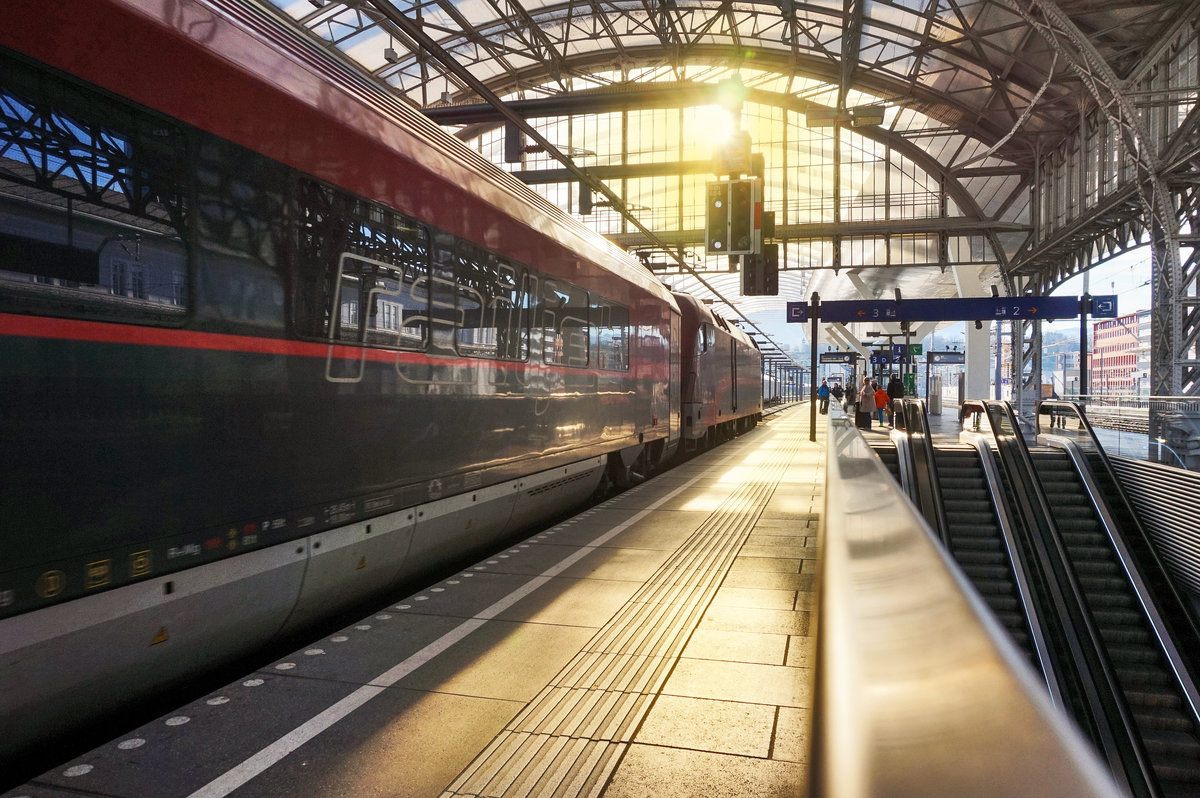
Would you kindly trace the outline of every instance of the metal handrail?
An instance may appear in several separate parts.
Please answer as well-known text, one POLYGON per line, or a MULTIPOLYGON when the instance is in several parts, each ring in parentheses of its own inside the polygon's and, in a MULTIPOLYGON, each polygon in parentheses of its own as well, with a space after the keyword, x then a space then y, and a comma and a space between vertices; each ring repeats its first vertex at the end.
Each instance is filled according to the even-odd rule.
POLYGON ((827 471, 810 780, 814 795, 833 797, 965 795, 984 797, 1042 794, 1114 797, 1122 794, 1077 728, 1055 710, 1025 659, 935 540, 928 526, 893 481, 850 419, 832 411, 828 420, 827 471))
POLYGON ((980 411, 987 417, 1001 465, 1009 480, 1027 529, 1032 533, 1032 541, 1044 582, 1065 626, 1064 633, 1077 676, 1075 683, 1086 703, 1076 706, 1077 721, 1090 730, 1094 742, 1107 756, 1114 774, 1136 796, 1162 794, 1151 763, 1101 635, 1070 562, 1048 500, 1036 475, 1036 470, 1013 409, 1008 403, 990 400, 969 400, 963 404, 963 415, 980 411))
POLYGON ((913 472, 918 505, 926 519, 934 529, 944 546, 949 547, 948 522, 934 455, 925 404, 921 399, 910 398, 903 400, 904 426, 913 463, 913 472))

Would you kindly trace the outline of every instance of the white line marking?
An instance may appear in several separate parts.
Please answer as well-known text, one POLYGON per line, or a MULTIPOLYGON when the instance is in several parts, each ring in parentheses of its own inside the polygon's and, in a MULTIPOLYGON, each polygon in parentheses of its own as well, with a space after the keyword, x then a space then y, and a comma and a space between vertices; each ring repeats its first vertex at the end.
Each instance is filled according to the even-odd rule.
POLYGON ((433 659, 576 563, 701 479, 698 475, 579 549, 449 632, 375 678, 325 710, 191 794, 188 798, 223 798, 282 760, 305 743, 314 738, 417 669, 433 659))

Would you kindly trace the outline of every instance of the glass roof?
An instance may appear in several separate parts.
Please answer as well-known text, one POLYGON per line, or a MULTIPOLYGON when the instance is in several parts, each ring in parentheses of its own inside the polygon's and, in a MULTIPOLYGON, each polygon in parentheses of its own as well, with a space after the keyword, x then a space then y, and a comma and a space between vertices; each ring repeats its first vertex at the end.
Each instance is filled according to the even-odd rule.
POLYGON ((426 112, 496 163, 517 174, 554 171, 561 165, 547 153, 527 152, 520 163, 504 164, 501 121, 467 121, 455 113, 486 104, 463 72, 508 103, 561 103, 524 117, 578 165, 627 170, 605 184, 701 275, 671 274, 670 258, 610 207, 579 214, 579 184, 563 175, 528 180, 535 190, 640 257, 674 286, 703 293, 711 288, 736 304, 734 315, 781 309, 784 302, 818 291, 825 300, 885 295, 948 296, 959 290, 957 271, 970 268, 974 285, 1003 282, 1012 258, 1019 257, 1031 239, 1030 179, 1042 154, 1070 137, 1091 97, 1076 65, 1099 58, 1119 79, 1134 79, 1164 35, 1188 19, 1188 2, 1154 2, 1126 6, 950 0, 717 2, 713 0, 434 0, 426 3, 385 0, 260 0, 341 57, 426 112), (715 176, 664 168, 661 174, 628 171, 637 166, 699 162, 710 158, 714 142, 699 135, 721 127, 720 106, 681 107, 637 99, 637 90, 654 84, 682 90, 719 84, 736 74, 750 92, 737 121, 764 156, 765 210, 775 212, 783 267, 779 297, 739 298, 737 276, 703 250, 703 186, 715 176), (856 127, 859 111, 880 108, 884 118, 856 127), (628 100, 617 111, 606 105, 614 95, 628 100))

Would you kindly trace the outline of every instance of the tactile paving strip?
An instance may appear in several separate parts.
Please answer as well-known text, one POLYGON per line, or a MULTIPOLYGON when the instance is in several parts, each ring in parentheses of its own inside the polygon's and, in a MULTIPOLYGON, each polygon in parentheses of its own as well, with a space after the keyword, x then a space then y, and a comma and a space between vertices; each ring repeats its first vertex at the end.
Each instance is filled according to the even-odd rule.
POLYGON ((663 686, 799 446, 794 444, 771 450, 775 456, 759 461, 744 481, 670 557, 596 635, 449 786, 442 797, 598 796, 663 686))

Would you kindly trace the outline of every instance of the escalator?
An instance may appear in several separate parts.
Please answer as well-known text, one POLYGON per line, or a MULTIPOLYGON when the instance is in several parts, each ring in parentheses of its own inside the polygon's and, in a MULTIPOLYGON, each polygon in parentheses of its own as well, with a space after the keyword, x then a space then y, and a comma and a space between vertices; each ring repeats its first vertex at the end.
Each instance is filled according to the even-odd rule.
MULTIPOLYGON (((1045 629, 1054 669, 1059 691, 1054 700, 1073 717, 1132 795, 1200 796, 1200 704, 1192 672, 1200 662, 1195 656, 1200 638, 1192 615, 1180 605, 1178 595, 1162 589, 1164 577, 1143 550, 1145 541, 1121 526, 1136 521, 1128 508, 1118 506, 1124 498, 1093 439, 1086 454, 1072 450, 1073 442, 1063 438, 1051 446, 1028 447, 1009 406, 998 402, 971 402, 972 409, 987 418, 992 447, 1018 534, 1016 543, 1032 584, 1031 621, 1045 629)), ((967 463, 937 454, 939 472, 965 476, 967 463)), ((1075 437, 1086 442, 1089 429, 1081 414, 1075 437)), ((946 502, 947 518, 959 508, 946 502)), ((942 476, 943 490, 956 491, 942 476)))
POLYGON ((1020 594, 1009 544, 1004 535, 979 452, 974 447, 962 444, 938 444, 933 451, 943 503, 949 552, 962 569, 1014 641, 1036 666, 1036 654, 1030 630, 1028 613, 1020 594))
POLYGON ((1069 560, 1081 586, 1084 600, 1098 627, 1109 658, 1164 796, 1194 796, 1200 794, 1200 736, 1185 693, 1162 651, 1146 613, 1079 475, 1066 451, 1040 447, 1029 452, 1069 560))
POLYGON ((869 444, 874 452, 881 460, 897 485, 904 485, 901 475, 900 457, 896 446, 891 442, 871 440, 869 444))

